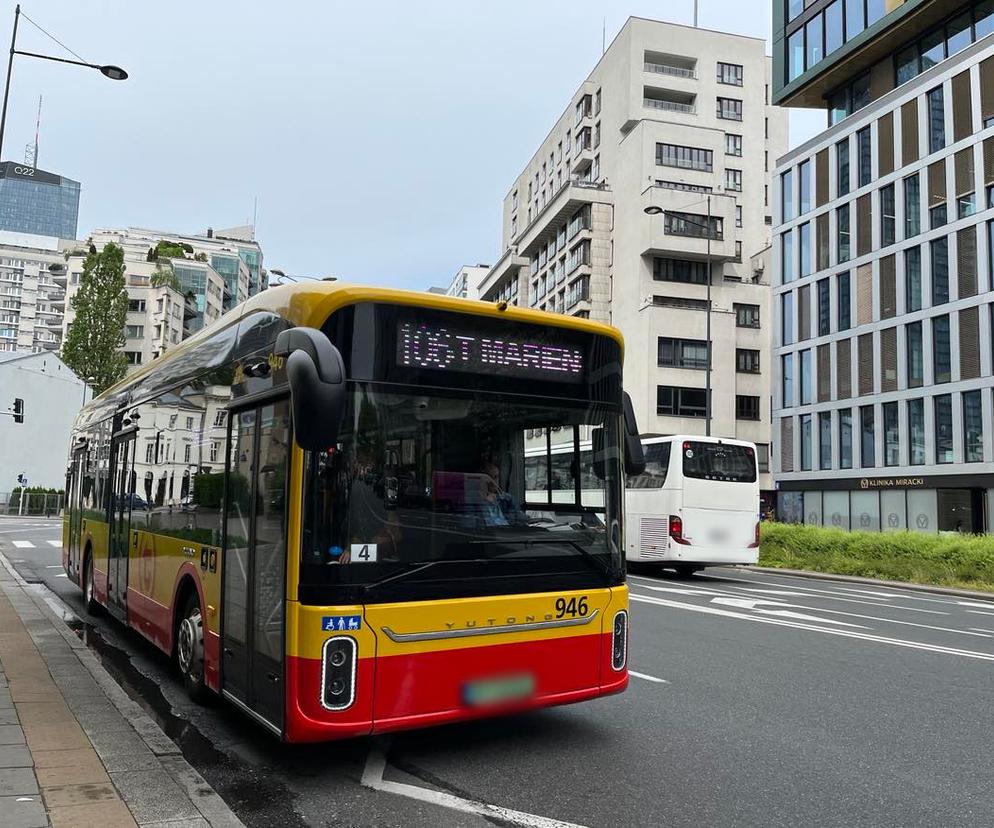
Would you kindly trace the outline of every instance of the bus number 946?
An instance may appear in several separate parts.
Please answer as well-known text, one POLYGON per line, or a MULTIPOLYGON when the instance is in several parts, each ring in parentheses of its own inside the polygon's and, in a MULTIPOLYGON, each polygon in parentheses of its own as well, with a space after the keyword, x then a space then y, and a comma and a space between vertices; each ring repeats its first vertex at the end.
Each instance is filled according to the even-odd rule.
POLYGON ((556 619, 561 619, 567 617, 585 617, 588 612, 587 596, 581 596, 580 598, 572 597, 568 599, 561 597, 555 600, 556 619))

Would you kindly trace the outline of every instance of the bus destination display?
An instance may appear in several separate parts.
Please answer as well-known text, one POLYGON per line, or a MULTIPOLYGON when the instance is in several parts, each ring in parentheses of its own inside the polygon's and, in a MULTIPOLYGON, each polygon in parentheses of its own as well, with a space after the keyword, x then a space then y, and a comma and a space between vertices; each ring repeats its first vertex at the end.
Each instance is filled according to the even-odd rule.
POLYGON ((459 372, 499 374, 503 376, 563 382, 583 381, 585 368, 585 355, 582 348, 546 341, 534 336, 485 336, 470 328, 458 329, 450 324, 442 325, 411 321, 401 321, 398 326, 397 347, 398 366, 459 372))

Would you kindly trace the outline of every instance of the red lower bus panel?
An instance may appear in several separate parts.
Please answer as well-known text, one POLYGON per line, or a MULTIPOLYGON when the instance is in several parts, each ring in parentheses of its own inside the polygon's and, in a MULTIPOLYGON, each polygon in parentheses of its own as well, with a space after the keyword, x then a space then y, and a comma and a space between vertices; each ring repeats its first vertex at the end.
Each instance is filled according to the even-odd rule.
POLYGON ((326 711, 319 702, 321 672, 319 659, 287 658, 288 706, 285 737, 289 741, 317 741, 426 726, 575 702, 623 691, 628 683, 627 669, 616 673, 610 666, 611 634, 591 635, 377 658, 361 658, 358 665, 356 702, 348 710, 339 712, 326 711), (468 682, 524 675, 533 675, 535 694, 529 698, 496 706, 467 707, 462 694, 468 682), (374 666, 376 682, 384 691, 376 695, 374 720, 374 666))

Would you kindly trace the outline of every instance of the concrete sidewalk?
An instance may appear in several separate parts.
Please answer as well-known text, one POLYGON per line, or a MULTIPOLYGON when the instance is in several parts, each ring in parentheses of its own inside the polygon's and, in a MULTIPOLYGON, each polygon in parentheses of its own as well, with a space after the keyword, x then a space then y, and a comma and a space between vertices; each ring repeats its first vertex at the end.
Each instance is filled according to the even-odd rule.
POLYGON ((36 826, 114 828, 118 826, 152 826, 167 828, 243 825, 209 785, 184 759, 178 748, 114 680, 37 591, 26 585, 0 553, 0 824, 5 828, 32 828, 36 826))

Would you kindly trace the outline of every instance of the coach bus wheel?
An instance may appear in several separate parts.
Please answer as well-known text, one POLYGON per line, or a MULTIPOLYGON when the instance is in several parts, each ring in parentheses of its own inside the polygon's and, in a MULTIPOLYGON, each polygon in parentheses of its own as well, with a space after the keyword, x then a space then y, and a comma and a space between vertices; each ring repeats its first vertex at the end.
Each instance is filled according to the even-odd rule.
POLYGON ((209 693, 204 681, 204 660, 202 615, 198 598, 194 592, 188 599, 180 622, 178 626, 176 652, 178 666, 188 695, 194 702, 203 703, 208 700, 209 693))
POLYGON ((86 562, 84 568, 84 582, 83 586, 84 598, 84 604, 86 612, 91 615, 98 614, 100 607, 99 603, 95 600, 94 593, 93 558, 91 553, 86 555, 86 562))
POLYGON ((692 565, 676 565, 674 568, 678 576, 687 577, 692 575, 704 569, 704 566, 692 565))

